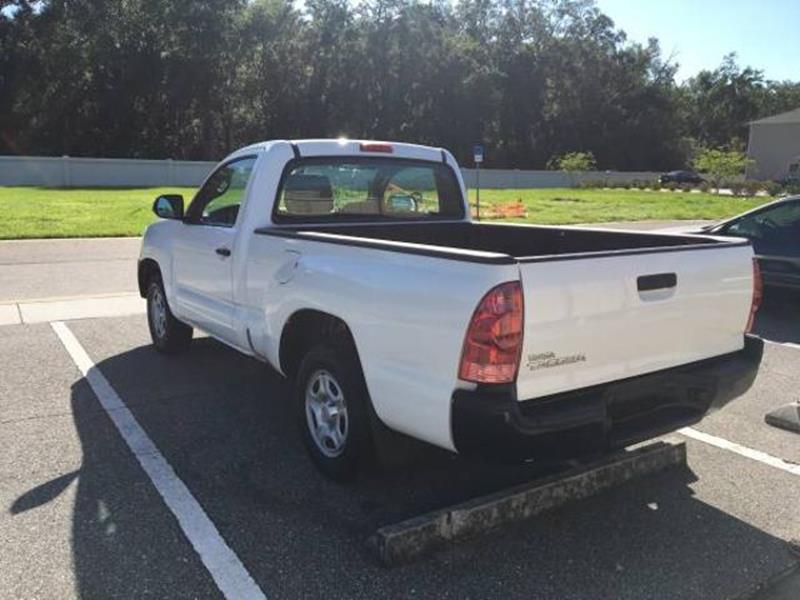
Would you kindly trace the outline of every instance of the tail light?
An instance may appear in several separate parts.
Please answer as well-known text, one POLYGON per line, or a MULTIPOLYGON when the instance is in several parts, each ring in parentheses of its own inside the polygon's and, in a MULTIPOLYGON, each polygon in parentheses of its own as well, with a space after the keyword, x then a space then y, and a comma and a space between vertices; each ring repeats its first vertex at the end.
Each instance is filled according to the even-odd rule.
POLYGON ((474 313, 470 322, 464 342, 459 371, 459 379, 480 383, 511 383, 516 377, 520 358, 523 336, 523 296, 520 282, 508 282, 495 287, 484 296, 474 313))
POLYGON ((746 333, 750 333, 752 330, 757 312, 763 300, 763 280, 760 266, 757 259, 753 258, 753 287, 750 313, 746 329, 746 333))

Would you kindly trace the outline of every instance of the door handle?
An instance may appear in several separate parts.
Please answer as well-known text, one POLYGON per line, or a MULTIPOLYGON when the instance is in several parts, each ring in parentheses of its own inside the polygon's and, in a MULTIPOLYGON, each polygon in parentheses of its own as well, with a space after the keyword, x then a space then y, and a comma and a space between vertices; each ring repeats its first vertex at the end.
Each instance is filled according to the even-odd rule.
POLYGON ((229 248, 225 247, 218 247, 220 248, 216 248, 215 253, 223 257, 228 257, 231 255, 231 251, 229 248))
POLYGON ((639 291, 652 291, 662 289, 668 289, 676 287, 677 283, 677 277, 675 273, 659 273, 661 274, 656 274, 641 276, 637 277, 637 287, 639 291))

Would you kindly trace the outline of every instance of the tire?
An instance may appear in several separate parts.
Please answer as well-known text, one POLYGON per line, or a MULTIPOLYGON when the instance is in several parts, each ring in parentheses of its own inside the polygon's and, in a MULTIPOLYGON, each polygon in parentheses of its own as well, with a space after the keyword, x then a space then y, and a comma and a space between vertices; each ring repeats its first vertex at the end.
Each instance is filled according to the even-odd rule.
POLYGON ((147 289, 147 312, 148 324, 153 344, 158 351, 167 354, 174 354, 186 350, 193 336, 193 329, 175 318, 168 305, 161 277, 155 276, 150 279, 147 289))
POLYGON ((324 343, 315 347, 307 353, 302 361, 295 380, 295 406, 297 423, 305 446, 313 462, 326 477, 338 482, 352 482, 361 470, 371 462, 373 453, 371 423, 369 417, 369 398, 355 350, 348 344, 324 343))

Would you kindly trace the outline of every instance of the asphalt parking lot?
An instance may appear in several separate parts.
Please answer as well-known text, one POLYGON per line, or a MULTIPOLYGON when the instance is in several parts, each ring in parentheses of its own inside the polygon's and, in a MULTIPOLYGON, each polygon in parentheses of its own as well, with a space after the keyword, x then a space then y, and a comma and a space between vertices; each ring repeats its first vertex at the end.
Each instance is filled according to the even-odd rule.
POLYGON ((276 373, 208 338, 198 337, 186 355, 166 358, 152 350, 143 315, 68 320, 64 323, 123 404, 109 413, 76 364, 75 357, 49 322, 3 325, 0 334, 0 596, 9 598, 218 597, 222 595, 192 542, 142 466, 150 447, 132 451, 111 418, 127 409, 202 509, 257 591, 274 598, 485 597, 566 598, 800 598, 797 571, 800 554, 800 474, 790 466, 800 464, 800 436, 764 425, 765 412, 800 397, 800 323, 794 298, 771 298, 759 318, 758 331, 770 340, 756 384, 746 395, 693 429, 757 452, 747 455, 688 437, 688 467, 648 477, 400 567, 380 567, 364 545, 369 534, 380 526, 553 472, 553 466, 510 467, 464 460, 431 449, 411 465, 343 486, 323 480, 303 454, 288 402, 289 387, 276 373), (758 460, 758 451, 783 460, 784 469, 758 460))

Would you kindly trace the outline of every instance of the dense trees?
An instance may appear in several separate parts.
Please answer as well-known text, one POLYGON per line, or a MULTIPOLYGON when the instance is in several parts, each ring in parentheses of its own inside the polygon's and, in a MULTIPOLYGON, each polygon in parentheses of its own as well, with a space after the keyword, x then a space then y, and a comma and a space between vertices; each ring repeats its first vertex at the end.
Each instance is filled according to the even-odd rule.
POLYGON ((472 144, 481 140, 487 147, 487 166, 543 168, 551 157, 575 151, 592 152, 600 169, 667 169, 685 165, 698 145, 737 146, 745 139, 748 120, 800 106, 800 84, 767 82, 759 71, 739 67, 730 55, 716 71, 702 72, 681 86, 675 82, 676 65, 663 58, 655 39, 644 45, 631 43, 590 0, 369 0, 305 0, 302 10, 289 0, 0 0, 0 153, 191 158, 215 158, 242 144, 267 138, 347 135, 412 141, 447 146, 467 163, 472 144))

